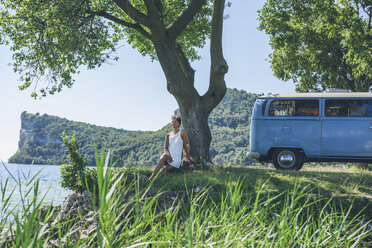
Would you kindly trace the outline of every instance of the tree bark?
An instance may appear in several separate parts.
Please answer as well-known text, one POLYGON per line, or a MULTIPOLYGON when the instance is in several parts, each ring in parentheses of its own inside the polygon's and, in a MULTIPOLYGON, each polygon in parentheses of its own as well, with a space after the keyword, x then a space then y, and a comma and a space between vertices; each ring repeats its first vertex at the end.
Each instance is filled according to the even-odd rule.
POLYGON ((200 99, 200 97, 194 96, 192 100, 188 99, 181 99, 177 100, 179 105, 180 112, 181 114, 183 127, 187 131, 189 139, 190 154, 196 161, 204 164, 211 162, 209 151, 210 146, 212 138, 208 123, 208 119, 209 113, 205 112, 205 107, 203 103, 200 99))

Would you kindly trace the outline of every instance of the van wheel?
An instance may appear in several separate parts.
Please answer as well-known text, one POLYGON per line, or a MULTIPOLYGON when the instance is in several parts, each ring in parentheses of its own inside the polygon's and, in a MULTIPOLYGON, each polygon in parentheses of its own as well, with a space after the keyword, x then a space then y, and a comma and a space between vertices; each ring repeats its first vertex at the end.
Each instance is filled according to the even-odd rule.
POLYGON ((273 163, 276 169, 281 170, 299 170, 302 168, 304 161, 304 157, 301 152, 297 149, 289 149, 283 148, 285 149, 276 149, 274 152, 272 157, 273 163))

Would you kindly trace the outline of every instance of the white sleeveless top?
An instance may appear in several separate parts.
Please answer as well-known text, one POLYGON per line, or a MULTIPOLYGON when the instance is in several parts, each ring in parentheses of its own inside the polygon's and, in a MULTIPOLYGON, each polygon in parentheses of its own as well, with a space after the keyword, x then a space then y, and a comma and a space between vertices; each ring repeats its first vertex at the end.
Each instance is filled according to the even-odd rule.
POLYGON ((169 144, 168 148, 170 155, 173 159, 174 160, 170 163, 169 164, 176 168, 179 168, 181 164, 183 147, 183 141, 181 137, 181 130, 180 130, 175 134, 170 133, 169 138, 169 144))

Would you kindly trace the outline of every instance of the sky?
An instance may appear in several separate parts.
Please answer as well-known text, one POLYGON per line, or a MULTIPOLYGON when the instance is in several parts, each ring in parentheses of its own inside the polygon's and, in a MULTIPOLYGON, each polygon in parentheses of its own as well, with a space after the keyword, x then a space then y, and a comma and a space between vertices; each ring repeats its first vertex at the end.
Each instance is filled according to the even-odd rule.
MULTIPOLYGON (((121 47, 118 51, 119 61, 104 65, 94 70, 81 69, 81 73, 74 76, 75 82, 72 88, 64 88, 62 92, 36 100, 30 97, 32 89, 22 91, 18 90, 19 82, 19 75, 14 73, 12 68, 9 64, 12 60, 12 54, 8 46, 0 46, 0 160, 5 161, 17 151, 21 123, 20 116, 23 111, 57 116, 76 121, 102 126, 120 128, 128 130, 158 130, 171 121, 171 116, 178 107, 177 103, 172 95, 166 89, 166 80, 158 61, 151 62, 150 58, 142 56, 123 41, 121 47)), ((224 56, 229 66, 229 71, 225 78, 227 87, 240 89, 253 93, 295 93, 293 82, 284 82, 274 77, 268 61, 271 50, 268 37, 264 32, 258 30, 257 10, 263 7, 264 0, 248 1, 233 1, 231 6, 224 11, 230 17, 225 20, 223 30, 223 46, 224 56)), ((195 77, 195 86, 201 95, 208 89, 209 71, 210 64, 209 53, 209 45, 200 51, 201 60, 192 63, 192 67, 196 70, 195 77)))

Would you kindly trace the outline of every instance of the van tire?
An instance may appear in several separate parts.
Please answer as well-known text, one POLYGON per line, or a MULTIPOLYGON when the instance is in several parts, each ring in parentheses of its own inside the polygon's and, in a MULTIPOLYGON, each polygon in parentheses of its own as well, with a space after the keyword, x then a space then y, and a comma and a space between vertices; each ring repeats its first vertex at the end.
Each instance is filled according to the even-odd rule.
POLYGON ((272 156, 273 163, 276 169, 281 170, 299 170, 302 168, 304 161, 304 157, 300 150, 296 149, 284 148, 280 148, 282 149, 275 149, 272 156))

